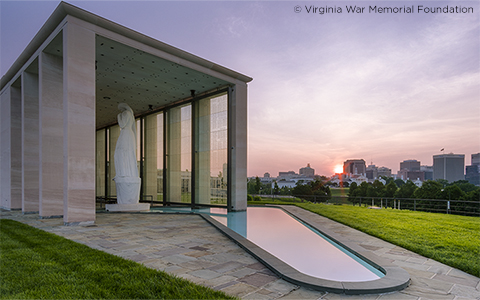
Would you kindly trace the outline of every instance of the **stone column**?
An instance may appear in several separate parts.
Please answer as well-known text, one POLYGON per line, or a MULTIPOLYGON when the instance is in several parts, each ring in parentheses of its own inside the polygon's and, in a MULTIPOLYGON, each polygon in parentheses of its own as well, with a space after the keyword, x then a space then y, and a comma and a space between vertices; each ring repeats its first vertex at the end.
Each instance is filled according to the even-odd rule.
POLYGON ((63 106, 63 64, 62 57, 45 53, 41 53, 39 57, 39 215, 41 218, 59 216, 63 216, 63 106))
POLYGON ((243 82, 237 82, 237 83, 230 94, 229 105, 229 136, 231 149, 229 149, 231 155, 229 163, 231 164, 230 169, 231 205, 228 210, 239 211, 246 210, 247 204, 247 85, 243 82))
POLYGON ((38 74, 24 72, 22 76, 22 132, 23 142, 22 146, 23 166, 22 171, 23 175, 22 185, 23 189, 22 200, 22 211, 25 213, 39 212, 39 82, 38 74))
POLYGON ((9 210, 22 208, 22 132, 21 128, 22 124, 21 107, 21 87, 20 80, 16 80, 11 87, 6 88, 4 93, 1 96, 1 145, 0 143, 1 155, 0 169, 1 175, 1 207, 9 210))
POLYGON ((95 33, 69 21, 63 29, 63 115, 64 144, 63 151, 64 163, 63 167, 64 173, 63 187, 64 205, 64 220, 65 224, 80 223, 93 223, 95 219, 95 101, 95 33))

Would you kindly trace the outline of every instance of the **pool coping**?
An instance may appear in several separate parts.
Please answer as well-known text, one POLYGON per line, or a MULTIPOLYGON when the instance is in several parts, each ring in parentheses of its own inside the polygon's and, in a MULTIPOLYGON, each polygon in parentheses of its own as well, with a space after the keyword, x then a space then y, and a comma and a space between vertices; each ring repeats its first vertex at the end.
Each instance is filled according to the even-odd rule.
POLYGON ((350 241, 344 239, 329 230, 319 228, 314 219, 319 216, 318 215, 298 207, 286 205, 270 205, 266 206, 279 208, 310 226, 370 264, 386 275, 376 280, 361 282, 344 282, 328 280, 314 277, 300 272, 236 232, 216 220, 208 215, 199 213, 200 216, 269 268, 273 272, 281 278, 295 284, 316 290, 349 295, 370 294, 380 294, 393 292, 401 290, 407 287, 410 282, 410 276, 408 272, 369 251, 364 249, 350 241))

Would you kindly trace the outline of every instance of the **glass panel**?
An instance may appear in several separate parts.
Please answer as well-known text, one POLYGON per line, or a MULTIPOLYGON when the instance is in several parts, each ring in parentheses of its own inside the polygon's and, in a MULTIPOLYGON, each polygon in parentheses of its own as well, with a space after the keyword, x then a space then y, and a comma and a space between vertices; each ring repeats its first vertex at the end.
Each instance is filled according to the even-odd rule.
POLYGON ((145 125, 144 130, 145 131, 144 136, 144 176, 142 180, 144 185, 144 192, 143 199, 149 201, 154 200, 158 200, 157 195, 158 188, 157 187, 157 160, 161 160, 163 158, 158 157, 157 150, 158 145, 157 140, 157 114, 153 114, 145 117, 144 122, 145 125))
POLYGON ((105 142, 106 136, 105 138, 106 129, 101 129, 103 130, 96 131, 96 173, 95 177, 96 181, 96 197, 105 197, 105 171, 106 173, 105 155, 106 151, 105 146, 105 142))
POLYGON ((156 115, 156 127, 157 125, 156 133, 156 137, 157 145, 156 149, 157 155, 157 196, 156 200, 163 201, 163 166, 164 144, 164 130, 163 126, 164 118, 164 113, 160 113, 156 115))
POLYGON ((168 185, 167 192, 167 201, 174 202, 191 203, 191 123, 191 105, 185 106, 177 107, 173 108, 168 111, 168 115, 167 160, 167 181, 168 185))
POLYGON ((196 106, 196 119, 197 123, 196 130, 197 142, 195 148, 195 160, 196 166, 195 170, 196 174, 195 195, 195 201, 199 204, 227 205, 227 171, 228 153, 227 149, 228 145, 228 113, 227 115, 228 102, 227 93, 213 98, 206 98, 199 101, 196 106))
POLYGON ((116 190, 115 183, 112 179, 116 177, 114 158, 114 154, 116 146, 116 143, 118 139, 120 132, 120 126, 116 125, 109 128, 109 143, 108 166, 108 172, 109 176, 108 181, 108 185, 109 197, 116 197, 116 190))

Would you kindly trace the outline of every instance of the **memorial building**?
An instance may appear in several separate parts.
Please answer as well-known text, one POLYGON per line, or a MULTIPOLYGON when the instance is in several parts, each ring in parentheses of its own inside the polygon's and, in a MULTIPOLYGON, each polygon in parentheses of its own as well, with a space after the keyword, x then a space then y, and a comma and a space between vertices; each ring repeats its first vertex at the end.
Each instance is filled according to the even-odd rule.
POLYGON ((246 185, 247 149, 247 85, 251 78, 166 44, 62 1, 53 13, 1 80, 0 133, 0 207, 9 210, 20 209, 25 213, 38 213, 40 218, 63 217, 65 224, 82 224, 95 222, 96 199, 116 198, 114 151, 120 131, 117 120, 119 103, 126 103, 134 112, 136 127, 138 173, 141 180, 140 201, 151 201, 165 205, 183 205, 191 207, 223 207, 231 211, 246 210, 247 189, 246 185))

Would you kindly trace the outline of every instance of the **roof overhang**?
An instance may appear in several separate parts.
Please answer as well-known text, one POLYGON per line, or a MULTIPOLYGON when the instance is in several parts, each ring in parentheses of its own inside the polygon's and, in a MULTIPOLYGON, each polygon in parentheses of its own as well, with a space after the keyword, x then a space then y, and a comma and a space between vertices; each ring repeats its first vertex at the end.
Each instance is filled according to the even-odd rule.
POLYGON ((61 2, 46 22, 0 81, 1 91, 10 82, 16 79, 23 70, 35 73, 35 68, 25 66, 48 39, 52 39, 43 51, 62 56, 62 34, 52 37, 52 35, 67 17, 71 16, 93 25, 92 27, 124 37, 134 42, 142 47, 137 47, 123 43, 102 35, 101 30, 97 32, 95 44, 96 74, 96 109, 97 129, 115 123, 118 103, 125 102, 129 104, 136 113, 144 113, 152 109, 156 109, 189 99, 193 90, 196 95, 209 93, 241 82, 245 83, 250 82, 252 78, 239 73, 164 43, 91 13, 67 3, 61 2), (154 54, 160 52, 166 55, 161 56, 154 54), (148 52, 144 49, 154 49, 148 52), (166 59, 170 56, 175 59, 166 59))

